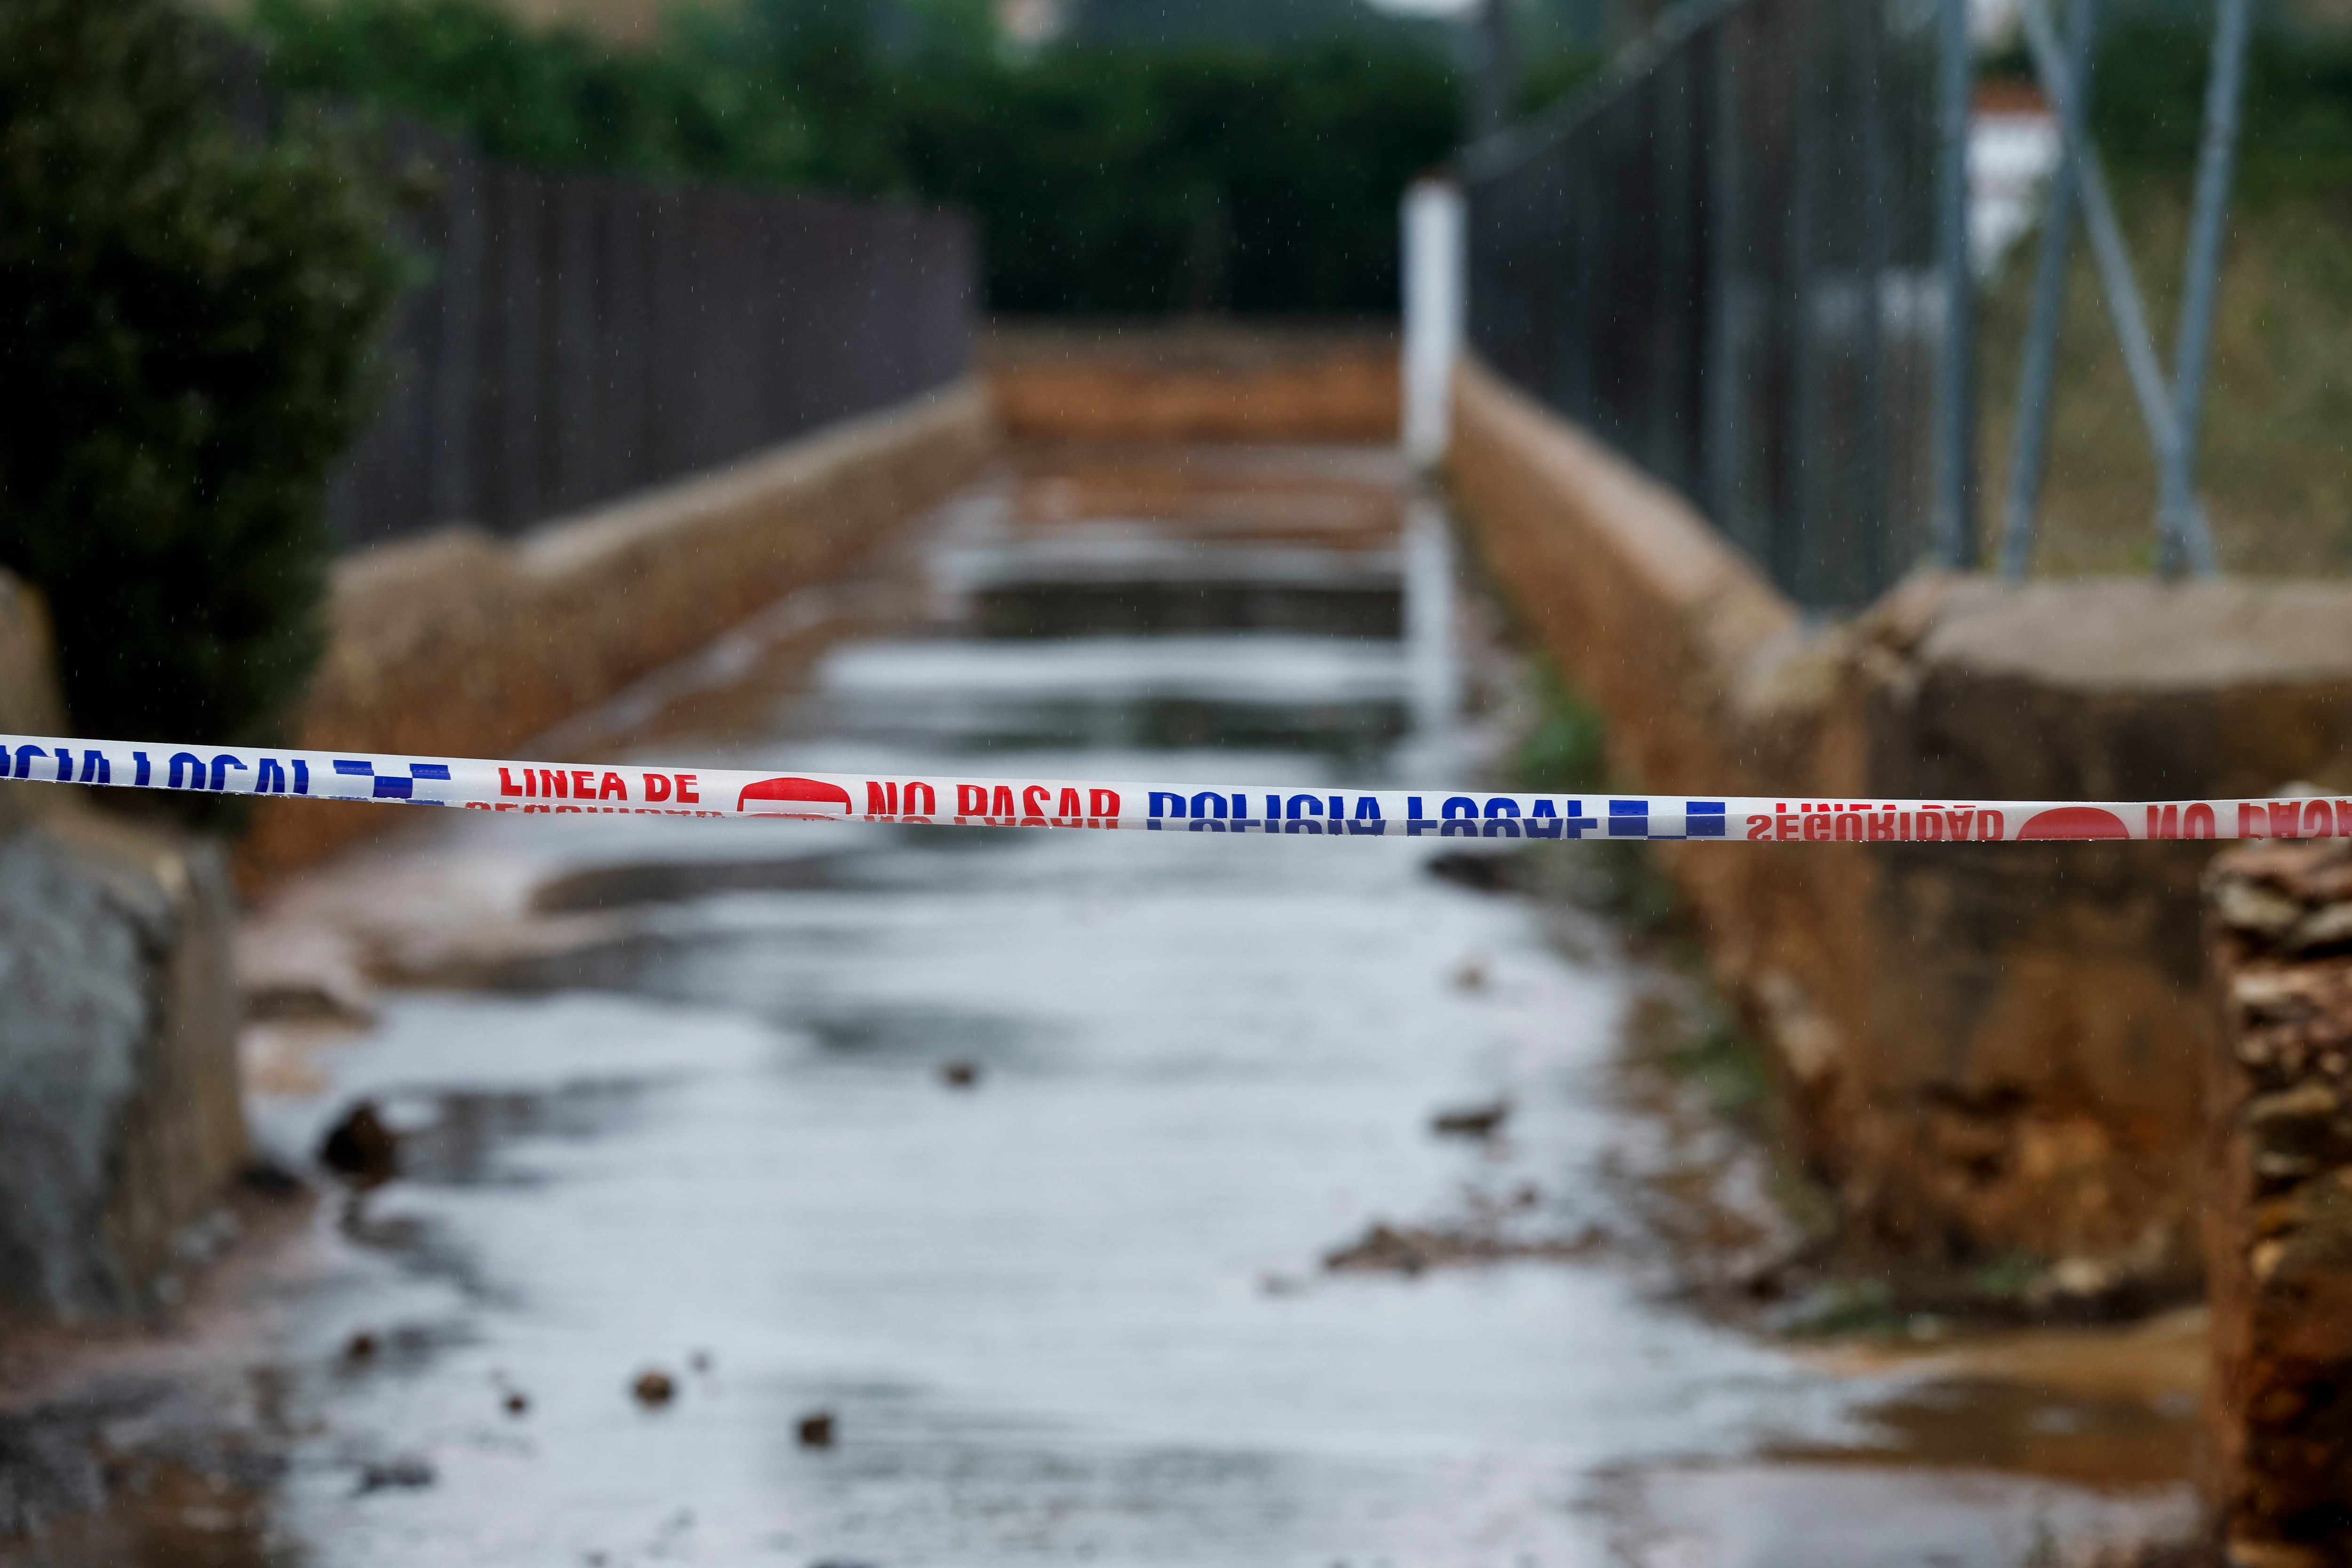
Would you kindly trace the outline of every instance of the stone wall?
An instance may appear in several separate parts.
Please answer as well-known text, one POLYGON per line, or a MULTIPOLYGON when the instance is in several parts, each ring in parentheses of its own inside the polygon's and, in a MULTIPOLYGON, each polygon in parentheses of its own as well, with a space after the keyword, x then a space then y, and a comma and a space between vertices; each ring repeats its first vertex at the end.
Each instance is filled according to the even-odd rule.
POLYGON ((1252 326, 1187 323, 1134 327, 1000 327, 982 338, 977 355, 1009 434, 1021 438, 1162 442, 1394 443, 1401 421, 1400 348, 1393 331, 1379 327, 1252 326))
MULTIPOLYGON (((218 846, 173 829, 97 814, 71 789, 21 783, 0 787, 0 1321, 108 1318, 170 1301, 180 1273, 215 1245, 224 1187, 248 1154, 236 1058, 236 1001, 228 948, 234 911, 218 846)), ((47 621, 34 595, 0 574, 0 728, 16 733, 67 733, 49 663, 47 621)))
MULTIPOLYGON (((1474 365, 1460 375, 1449 475, 1473 537, 1527 628, 1612 719, 1612 763, 1629 787, 1822 800, 2257 796, 2295 779, 2352 784, 2352 589, 2128 581, 2005 585, 1975 579, 1916 578, 1851 626, 1812 628, 1681 499, 1474 365)), ((1837 1189, 1860 1235, 1962 1266, 2024 1253, 2042 1264, 2038 1289, 2060 1297, 2117 1299, 2193 1288, 2205 1030, 2196 886, 2210 851, 2193 844, 1665 846, 1664 858, 1701 926, 1712 965, 1784 1068, 1806 1156, 1837 1189)))
MULTIPOLYGON (((300 747, 447 755, 502 755, 714 638, 725 629, 795 590, 824 581, 899 524, 972 478, 993 453, 996 433, 984 391, 970 382, 877 415, 863 416, 730 467, 542 527, 511 544, 463 527, 360 552, 339 564, 331 591, 330 648, 294 727, 300 747)), ((257 804, 253 829, 238 848, 238 879, 249 888, 381 826, 379 811, 362 805, 276 798, 257 804)))
POLYGON ((2341 845, 2273 845, 2232 851, 2216 860, 2207 883, 2217 1044, 2210 1057, 2208 1240, 2214 1366, 2209 1391, 2209 1491, 2235 1568, 2325 1568, 2352 1561, 2352 849, 2341 845))

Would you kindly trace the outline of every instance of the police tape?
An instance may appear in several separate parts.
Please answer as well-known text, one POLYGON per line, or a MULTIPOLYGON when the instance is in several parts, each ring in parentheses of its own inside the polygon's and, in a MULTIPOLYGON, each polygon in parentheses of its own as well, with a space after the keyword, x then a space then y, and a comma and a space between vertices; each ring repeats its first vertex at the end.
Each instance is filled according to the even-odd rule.
POLYGON ((1045 778, 771 772, 628 764, 553 765, 532 762, 177 745, 0 735, 0 778, 62 784, 284 798, 383 802, 527 814, 775 818, 982 826, 1347 836, 1871 843, 2352 837, 2352 800, 2313 797, 2128 803, 1794 799, 1286 787, 1118 783, 1045 778))

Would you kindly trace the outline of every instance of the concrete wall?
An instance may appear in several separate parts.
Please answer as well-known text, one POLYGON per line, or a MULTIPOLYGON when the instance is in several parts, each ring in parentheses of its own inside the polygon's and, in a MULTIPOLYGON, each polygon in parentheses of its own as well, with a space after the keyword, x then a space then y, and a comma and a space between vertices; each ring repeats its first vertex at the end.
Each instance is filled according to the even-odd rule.
POLYGON ((2217 860, 2207 886, 2217 1045, 2210 1057, 2210 1201, 2207 1227, 2214 1363, 2209 1392, 2208 1487, 2233 1568, 2322 1568, 2352 1561, 2352 850, 2342 845, 2275 846, 2234 850, 2217 860))
MULTIPOLYGON (((362 552, 339 564, 332 587, 330 648, 295 725, 298 744, 309 748, 460 755, 505 754, 661 666, 705 646, 727 627, 797 589, 820 582, 979 471, 993 452, 996 432, 985 392, 971 381, 880 414, 860 417, 727 468, 546 526, 511 544, 464 528, 362 552)), ((252 831, 238 848, 238 877, 248 888, 383 826, 381 814, 368 806, 277 798, 258 804, 252 831)))
MULTIPOLYGON (((178 1274, 212 1246, 224 1186, 248 1154, 235 1054, 236 1000, 228 950, 234 912, 218 846, 172 828, 97 815, 72 790, 22 783, 0 787, 0 1321, 108 1318, 171 1300, 178 1274)), ((0 574, 0 727, 19 733, 67 733, 49 662, 47 620, 35 595, 0 574)))
MULTIPOLYGON (((1612 763, 1631 787, 1815 799, 2253 796, 2297 778, 2352 786, 2352 588, 2105 581, 2006 586, 1982 580, 1917 578, 1849 626, 1813 629, 1682 500, 1474 365, 1459 377, 1450 472, 1468 528, 1527 627, 1612 718, 1612 763)), ((1667 868, 1687 892, 1717 974, 1776 1053, 1792 1090, 1806 1155, 1840 1192, 1858 1232, 1905 1252, 1969 1263, 2021 1251, 2042 1261, 2044 1290, 2096 1298, 2186 1289, 2195 1283, 2204 1044, 2196 887, 2209 851, 2192 844, 1832 845, 1665 846, 1667 868)))
POLYGON ((1393 331, 1376 327, 1255 326, 1186 323, 1134 327, 1002 326, 982 336, 976 354, 1010 435, 1022 438, 1139 441, 1394 443, 1401 423, 1400 347, 1393 331))

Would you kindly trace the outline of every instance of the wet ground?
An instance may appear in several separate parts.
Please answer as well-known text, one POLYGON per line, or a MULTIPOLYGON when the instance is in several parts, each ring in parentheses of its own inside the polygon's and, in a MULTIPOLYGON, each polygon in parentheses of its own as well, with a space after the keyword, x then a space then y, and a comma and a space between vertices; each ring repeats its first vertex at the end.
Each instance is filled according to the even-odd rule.
MULTIPOLYGON (((1628 1016, 1662 982, 1594 914, 1429 873, 1423 842, 389 815, 383 842, 287 889, 256 918, 247 946, 265 1014, 247 1042, 258 1137, 326 1191, 235 1284, 234 1441, 176 1463, 121 1419, 92 1417, 90 1444, 142 1458, 110 1508, 0 1552, 0 1564, 1634 1564, 1648 1568, 2025 1568, 2185 1529, 2196 1323, 1905 1347, 1790 1348, 1694 1302, 1648 1196, 1698 1164, 1720 1188, 1761 1187, 1755 1164, 1674 1085, 1625 1065, 1628 1016), (401 1138, 394 1179, 350 1188, 312 1163, 325 1131, 364 1099, 401 1138)), ((1510 727, 1513 668, 1452 560, 1442 517, 1382 453, 1044 453, 961 498, 864 578, 788 604, 561 738, 561 746, 741 767, 1031 772, 1268 783, 1441 779, 1489 768, 1510 727)), ((1776 1246, 1769 1213, 1750 1203, 1747 1240, 1776 1246)))

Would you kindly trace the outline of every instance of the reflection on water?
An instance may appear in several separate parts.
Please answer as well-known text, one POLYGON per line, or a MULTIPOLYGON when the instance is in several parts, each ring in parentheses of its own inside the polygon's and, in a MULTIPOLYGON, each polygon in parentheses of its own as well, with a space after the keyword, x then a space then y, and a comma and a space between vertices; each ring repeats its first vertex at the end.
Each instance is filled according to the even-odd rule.
MULTIPOLYGON (((1612 957, 1568 957, 1553 911, 1426 874, 1421 842, 470 817, 358 878, 357 904, 409 903, 430 952, 382 959, 435 984, 388 1003, 376 1027, 316 1057, 331 1088, 261 1103, 264 1139, 298 1152, 360 1096, 404 1133, 402 1180, 331 1204, 316 1279, 291 1304, 280 1346, 292 1461, 245 1554, 173 1561, 320 1564, 955 1563, 1884 1565, 2021 1563, 2036 1544, 2179 1510, 2161 1462, 2123 1478, 2152 1490, 2086 1489, 1937 1442, 1939 1384, 1896 1364, 1832 1372, 1662 1302, 1653 1279, 1585 1240, 1630 1228, 1610 1172, 1638 1127, 1615 1076, 1618 1042, 1638 977, 1612 957), (1398 1274, 1325 1272, 1323 1256, 1383 1219, 1410 1226, 1500 1212, 1578 1259, 1398 1274), (1497 1136, 1434 1137, 1433 1110, 1506 1100, 1497 1136), (1910 1444, 1961 1473, 1885 1467, 1910 1444), (502 888, 504 931, 462 922, 502 888), (670 1379, 666 1402, 632 1396, 648 1370, 670 1379), (798 1436, 817 1413, 834 1417, 829 1447, 798 1436)), ((711 765, 914 769, 1015 750, 1033 771, 1347 784, 1469 765, 1448 713, 1456 685, 1450 572, 1429 517, 1381 535, 1359 505, 1318 567, 1296 537, 1268 554, 1280 591, 1239 587, 1229 496, 1213 588, 1187 597, 1181 549, 1127 524, 1131 554, 1039 555, 1017 506, 962 506, 931 563, 976 617, 835 650, 805 700, 697 751, 711 765)))

